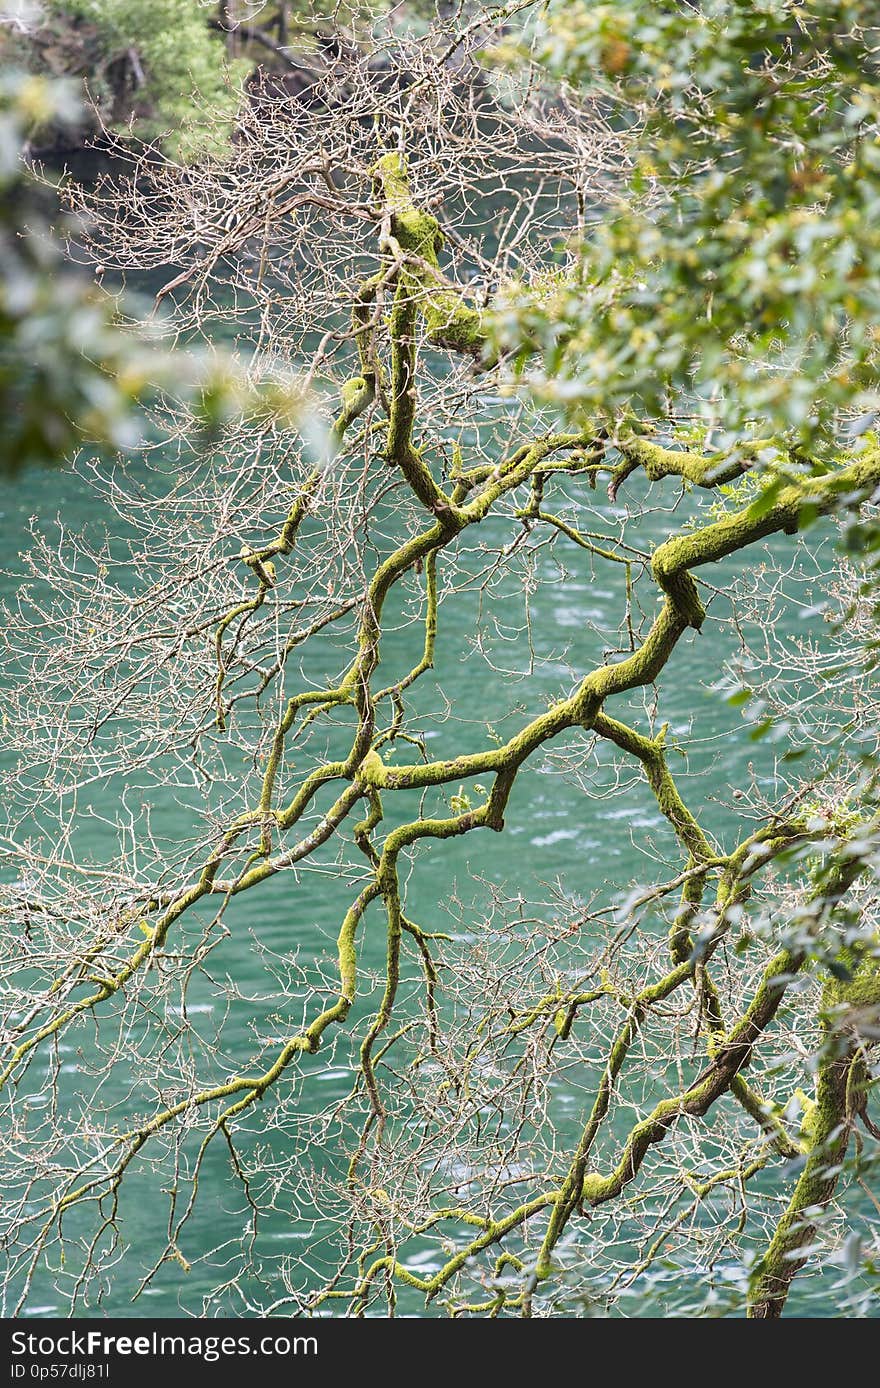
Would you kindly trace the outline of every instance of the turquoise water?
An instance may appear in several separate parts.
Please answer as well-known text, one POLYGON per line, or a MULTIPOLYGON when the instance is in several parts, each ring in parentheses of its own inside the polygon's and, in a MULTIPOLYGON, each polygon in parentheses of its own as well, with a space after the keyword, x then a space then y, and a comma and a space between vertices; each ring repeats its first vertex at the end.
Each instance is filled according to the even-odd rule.
MULTIPOLYGON (((611 883, 618 893, 657 874, 655 857, 677 862, 669 831, 645 785, 635 776, 611 799, 593 798, 560 773, 555 748, 535 758, 517 782, 503 835, 454 839, 421 854, 407 909, 426 929, 449 928, 449 900, 455 893, 464 905, 457 920, 478 919, 496 885, 531 902, 548 902, 548 888, 558 879, 573 898, 611 883)), ((591 570, 586 555, 569 549, 564 577, 549 557, 539 557, 541 579, 531 598, 531 674, 528 639, 518 629, 521 611, 513 591, 499 590, 493 601, 501 626, 487 640, 508 676, 493 671, 472 645, 479 620, 479 594, 462 592, 442 609, 436 674, 422 682, 417 698, 426 715, 444 695, 455 702, 454 751, 484 745, 487 723, 505 734, 572 685, 580 673, 601 661, 621 618, 622 574, 591 570)), ((292 881, 287 873, 235 903, 224 920, 230 934, 211 958, 214 988, 205 976, 196 980, 189 1000, 192 1023, 209 1036, 222 1009, 223 980, 233 977, 247 1002, 233 1003, 223 1032, 226 1056, 255 1055, 258 1040, 299 1012, 266 973, 263 949, 332 963, 341 907, 349 899, 330 871, 292 881)), ((688 755, 676 768, 681 791, 706 828, 728 844, 739 825, 731 813, 732 794, 744 782, 755 751, 744 716, 713 689, 737 643, 725 598, 717 598, 704 634, 683 638, 666 673, 656 707, 657 722, 669 721, 671 738, 687 739, 688 755)), ((237 1228, 242 1216, 241 1188, 230 1177, 226 1153, 215 1143, 203 1170, 200 1199, 184 1240, 190 1271, 168 1262, 135 1305, 130 1301, 141 1275, 162 1249, 166 1216, 148 1170, 133 1171, 119 1225, 128 1253, 103 1273, 102 1311, 118 1315, 199 1313, 205 1296, 228 1276, 218 1231, 237 1228)), ((26 546, 29 517, 49 527, 60 514, 68 531, 112 519, 77 475, 34 473, 1 485, 0 500, 4 597, 15 591, 16 554, 26 546)), ((324 1230, 309 1223, 309 1196, 303 1191, 300 1213, 279 1211, 266 1219, 259 1246, 267 1258, 308 1248, 312 1265, 322 1263, 324 1230)), ((318 1109, 349 1091, 351 1059, 343 1041, 334 1053, 305 1058, 302 1103, 318 1109)), ((193 802, 153 788, 150 795, 159 832, 172 843, 191 833, 193 802)), ((59 1292, 69 1276, 43 1268, 37 1274, 27 1312, 33 1316, 65 1312, 59 1292)), ((420 632, 403 624, 386 638, 382 666, 403 672, 417 655, 420 632)), ((105 820, 82 817, 77 851, 97 863, 113 849, 113 833, 105 820)), ((661 509, 646 512, 635 542, 648 550, 682 519, 661 509)), ((382 968, 385 942, 377 916, 364 936, 362 962, 365 970, 382 968)), ((578 1089, 560 1096, 560 1132, 574 1134, 586 1100, 578 1089)), ((752 554, 719 567, 711 576, 714 583, 728 582, 757 562, 752 554)), ((645 711, 636 700, 619 700, 608 710, 648 728, 645 711)), ((319 1169, 336 1167, 338 1153, 331 1149, 296 1158, 319 1169)), ((592 493, 593 523, 612 524, 610 503, 592 493)), ((795 606, 786 616, 792 638, 809 629, 795 606)), ((62 1083, 76 1089, 76 1055, 70 1050, 62 1083)), ((115 1073, 122 1102, 131 1077, 122 1062, 115 1073)), ((248 1310, 236 1293, 219 1301, 228 1311, 248 1310)), ((440 756, 449 752, 442 726, 430 752, 440 756)), ((99 787, 92 803, 99 806, 120 789, 99 787)), ((80 1033, 76 1045, 90 1045, 80 1033)))

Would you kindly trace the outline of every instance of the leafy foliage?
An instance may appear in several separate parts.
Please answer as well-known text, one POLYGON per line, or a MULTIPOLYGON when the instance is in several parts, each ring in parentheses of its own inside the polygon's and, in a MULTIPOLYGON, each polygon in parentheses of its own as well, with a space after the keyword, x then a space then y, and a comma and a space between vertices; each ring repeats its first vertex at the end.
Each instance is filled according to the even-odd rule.
POLYGON ((169 151, 183 158, 194 158, 210 149, 220 150, 232 127, 241 98, 239 85, 250 64, 228 63, 222 35, 209 29, 205 7, 196 0, 109 0, 50 0, 50 13, 61 18, 86 21, 95 27, 105 64, 126 63, 139 135, 146 139, 161 139, 169 151))
POLYGON ((706 418, 734 432, 755 419, 762 430, 786 430, 805 440, 844 410, 866 413, 876 407, 880 297, 880 99, 875 6, 860 0, 822 0, 798 5, 786 0, 708 0, 696 5, 665 5, 649 0, 612 4, 556 4, 534 44, 549 75, 591 94, 625 133, 632 165, 626 181, 575 248, 571 272, 555 294, 512 291, 499 332, 512 343, 520 332, 544 350, 540 386, 566 407, 612 415, 621 409, 649 417, 665 413, 672 392, 695 391, 706 418))
POLYGON ((72 88, 14 72, 3 77, 0 87, 0 343, 0 467, 11 472, 31 462, 60 463, 85 437, 117 448, 131 446, 139 438, 132 407, 146 384, 145 346, 121 328, 113 300, 68 263, 60 243, 48 230, 21 158, 27 130, 49 119, 75 119, 80 107, 72 88))
POLYGON ((82 111, 74 86, 10 70, 0 82, 0 471, 13 473, 32 463, 60 465, 83 443, 127 451, 143 440, 145 401, 163 389, 189 401, 202 443, 229 417, 238 414, 268 418, 298 418, 304 405, 295 376, 272 365, 259 381, 250 380, 228 352, 198 345, 170 350, 161 342, 161 323, 142 321, 136 301, 107 292, 68 258, 61 236, 82 234, 82 224, 71 218, 65 226, 49 227, 46 189, 38 187, 24 159, 28 133, 50 121, 76 122, 82 111))

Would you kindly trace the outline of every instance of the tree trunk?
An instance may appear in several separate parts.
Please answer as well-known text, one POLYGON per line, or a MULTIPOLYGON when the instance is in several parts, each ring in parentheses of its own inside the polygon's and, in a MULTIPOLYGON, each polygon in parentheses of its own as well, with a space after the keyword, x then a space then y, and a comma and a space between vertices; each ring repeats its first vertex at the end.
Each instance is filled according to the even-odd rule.
POLYGON ((747 1314, 748 1318, 779 1318, 782 1314, 792 1281, 807 1260, 797 1252, 811 1244, 819 1218, 833 1197, 852 1126, 848 1108, 848 1093, 854 1058, 853 1047, 849 1046, 845 1053, 824 1061, 819 1072, 813 1137, 804 1169, 797 1183, 786 1211, 763 1258, 757 1267, 747 1314))

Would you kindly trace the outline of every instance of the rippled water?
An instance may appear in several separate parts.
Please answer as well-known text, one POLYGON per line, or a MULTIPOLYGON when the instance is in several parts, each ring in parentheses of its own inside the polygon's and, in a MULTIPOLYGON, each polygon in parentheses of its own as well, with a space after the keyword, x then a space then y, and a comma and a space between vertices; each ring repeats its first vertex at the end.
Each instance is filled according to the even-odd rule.
MULTIPOLYGON (((420 860, 416 904, 423 926, 443 925, 437 905, 448 898, 451 881, 464 893, 473 874, 540 899, 547 883, 562 877, 571 893, 585 893, 611 879, 619 889, 653 871, 645 851, 669 852, 669 832, 645 786, 637 779, 613 801, 592 799, 559 775, 551 753, 537 758, 519 780, 508 811, 506 832, 487 843, 472 836, 450 841, 420 860)), ((533 598, 532 627, 538 674, 510 688, 470 648, 476 620, 476 596, 463 594, 442 613, 439 643, 439 680, 419 691, 425 708, 433 704, 439 684, 455 700, 457 716, 472 720, 455 745, 482 745, 486 724, 502 720, 508 703, 521 699, 531 711, 572 685, 572 671, 584 671, 602 657, 602 631, 612 632, 619 622, 621 589, 600 570, 594 580, 576 552, 567 555, 571 577, 539 587, 533 598)), ((753 752, 742 717, 711 690, 733 645, 730 629, 710 621, 704 634, 683 639, 665 676, 657 710, 674 735, 690 736, 688 762, 682 769, 682 787, 691 807, 723 841, 729 830, 727 806, 753 752)), ((331 951, 339 919, 339 901, 328 878, 304 876, 295 891, 286 877, 236 905, 227 920, 233 935, 223 946, 222 965, 246 991, 265 987, 265 979, 251 940, 287 950, 298 943, 307 955, 331 951)), ((198 1252, 214 1244, 234 1196, 229 1187, 224 1155, 217 1150, 207 1164, 199 1214, 190 1227, 187 1244, 194 1266, 189 1276, 170 1264, 134 1309, 129 1303, 135 1282, 130 1270, 111 1277, 102 1309, 113 1314, 177 1314, 200 1309, 201 1298, 219 1275, 217 1268, 198 1262, 198 1252)), ((96 519, 99 508, 75 475, 32 472, 0 490, 0 539, 8 568, 26 542, 26 521, 37 513, 48 523, 60 510, 69 529, 96 519)), ((164 1217, 145 1177, 133 1181, 122 1229, 144 1263, 162 1247, 164 1217)), ((349 1090, 351 1072, 318 1056, 305 1061, 318 1105, 349 1090)), ((300 1248, 312 1237, 306 1227, 280 1217, 268 1222, 264 1236, 270 1245, 300 1248)), ((57 1308, 52 1275, 42 1272, 28 1314, 49 1315, 57 1308)), ((211 1027, 217 1001, 201 983, 189 1008, 195 1024, 211 1027)), ((647 517, 638 542, 648 548, 679 521, 660 512, 647 517)), ((167 833, 185 835, 187 812, 170 801, 155 806, 167 833)), ((226 1039, 246 1054, 252 1051, 251 1016, 232 1017, 226 1039)), ((584 1104, 581 1095, 559 1094, 560 1124, 574 1132, 584 1104)), ((414 637, 403 633, 389 636, 385 653, 390 667, 406 663, 414 637)), ((80 841, 81 851, 98 856, 105 849, 98 826, 85 826, 80 841)), ((380 967, 385 947, 381 935, 366 936, 365 963, 380 967)), ((524 642, 520 639, 498 650, 513 668, 524 669, 524 642)), ((711 578, 725 582, 748 559, 726 563, 711 578)), ((431 1253, 416 1251, 412 1266, 431 1267, 431 1253)), ((76 1072, 74 1050, 65 1043, 69 1079, 76 1072)), ((791 611, 792 633, 803 630, 802 619, 791 611)))

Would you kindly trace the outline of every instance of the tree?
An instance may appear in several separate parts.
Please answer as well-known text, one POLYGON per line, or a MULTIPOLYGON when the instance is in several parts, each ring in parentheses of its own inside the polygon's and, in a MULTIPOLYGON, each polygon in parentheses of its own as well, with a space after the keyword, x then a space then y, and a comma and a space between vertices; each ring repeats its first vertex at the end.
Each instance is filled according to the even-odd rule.
POLYGON ((692 7, 629 0, 622 4, 552 7, 548 27, 535 44, 552 73, 590 92, 627 131, 632 170, 619 200, 619 216, 598 225, 583 248, 580 280, 571 286, 569 303, 553 305, 546 317, 558 326, 547 375, 588 406, 662 415, 669 386, 703 395, 706 419, 735 433, 752 421, 810 439, 844 409, 874 410, 877 404, 876 272, 880 258, 875 201, 878 187, 876 57, 871 6, 824 0, 801 7, 777 0, 755 5, 732 0, 692 7))
MULTIPOLYGON (((7 41, 18 64, 55 77, 86 79, 94 112, 104 124, 135 125, 141 138, 165 142, 170 153, 183 158, 197 157, 209 141, 218 155, 229 138, 242 97, 240 90, 251 64, 227 61, 223 36, 210 28, 204 7, 195 0, 160 0, 148 6, 129 0, 46 0, 45 4, 29 6, 7 41)), ((91 124, 85 111, 79 110, 78 121, 63 127, 67 139, 84 134, 91 124)))
POLYGON ((146 110, 146 117, 140 121, 142 135, 167 139, 172 149, 186 157, 197 155, 210 135, 221 149, 232 127, 241 98, 238 88, 247 68, 226 63, 221 36, 212 33, 205 22, 204 7, 190 0, 160 0, 147 6, 131 0, 66 0, 62 3, 52 0, 52 11, 94 24, 109 63, 124 62, 130 71, 134 110, 146 110))
POLYGON ((732 408, 716 445, 682 398, 692 381, 676 359, 649 418, 633 382, 563 419, 520 384, 534 360, 572 381, 575 345, 589 364, 598 350, 573 312, 593 302, 581 243, 589 210, 611 209, 632 155, 629 134, 590 91, 540 91, 540 72, 527 67, 474 82, 472 64, 512 15, 502 10, 481 23, 394 41, 381 83, 367 58, 342 57, 301 106, 268 98, 247 112, 227 159, 185 170, 149 159, 90 199, 92 255, 108 268, 157 271, 181 330, 253 332, 255 358, 301 362, 323 426, 295 431, 273 420, 231 425, 211 454, 187 447, 193 421, 179 408, 180 454, 134 475, 91 473, 119 524, 108 540, 35 537, 30 579, 6 625, 5 735, 19 757, 7 784, 4 1068, 9 1306, 25 1305, 48 1262, 74 1305, 101 1299, 110 1270, 136 1293, 183 1278, 206 1190, 234 1179, 239 1200, 216 1233, 210 1308, 362 1314, 441 1301, 451 1315, 615 1314, 631 1291, 664 1296, 672 1313, 778 1315, 817 1238, 832 1261, 848 1257, 834 1201, 871 1171, 869 1097, 878 1005, 874 781, 876 732, 864 666, 875 623, 857 564, 844 560, 835 586, 818 560, 826 614, 850 612, 850 627, 827 621, 795 658, 777 645, 766 607, 791 601, 803 526, 867 516, 880 484, 880 448, 869 430, 838 438, 751 413, 734 437, 732 408), (492 875, 492 851, 536 762, 593 795, 613 795, 635 776, 664 826, 651 881, 590 880, 576 860, 540 903, 492 875), (725 689, 756 723, 754 784, 728 788, 722 835, 691 809, 676 766, 689 738, 662 722, 664 691, 699 632, 723 620, 741 646, 725 689), (534 626, 535 590, 575 576, 614 591, 618 617, 579 653, 534 626), (473 653, 498 671, 492 710, 470 707, 456 671, 444 672, 445 621, 475 593, 473 653), (167 1201, 167 1235, 149 1267, 126 1244, 126 1203, 144 1182, 167 1201), (287 922, 320 911, 311 878, 336 916, 336 947, 325 951, 316 927, 298 951, 287 922), (312 1244, 300 1259, 275 1257, 262 1222, 312 1224, 312 1244), (97 864, 77 852, 84 805, 91 804, 113 842, 97 864), (152 786, 172 787, 190 819, 185 838, 150 808, 152 786), (451 882, 442 865, 458 840, 481 856, 473 888, 451 882), (713 584, 733 556, 759 556, 776 547, 724 597, 713 584), (824 668, 847 669, 838 699, 803 697, 824 668), (224 967, 232 939, 250 927, 252 952, 240 979, 224 967), (349 1079, 347 1095, 320 1100, 323 1058, 349 1079), (785 739, 799 727, 816 733, 817 754, 796 760, 785 739), (677 1271, 678 1300, 652 1280, 661 1257, 677 1271), (795 689, 798 726, 774 716, 795 689), (518 670, 500 655, 508 641, 525 652, 518 670), (698 1270, 716 1301, 688 1290, 698 1270), (378 935, 385 963, 366 963, 378 935), (552 356, 553 321, 567 356, 552 356))
MULTIPOLYGON (((239 109, 267 79, 294 95, 309 85, 339 49, 358 50, 368 43, 372 24, 389 22, 382 6, 371 3, 335 7, 331 15, 306 0, 284 0, 280 3, 240 3, 236 0, 157 0, 152 5, 133 0, 47 0, 13 5, 16 41, 10 45, 16 65, 38 73, 86 82, 90 109, 80 109, 77 121, 45 130, 46 152, 56 156, 99 141, 105 128, 155 143, 169 156, 188 162, 209 154, 219 158, 234 134, 239 109)), ((409 23, 413 16, 398 6, 396 23, 409 23)))

